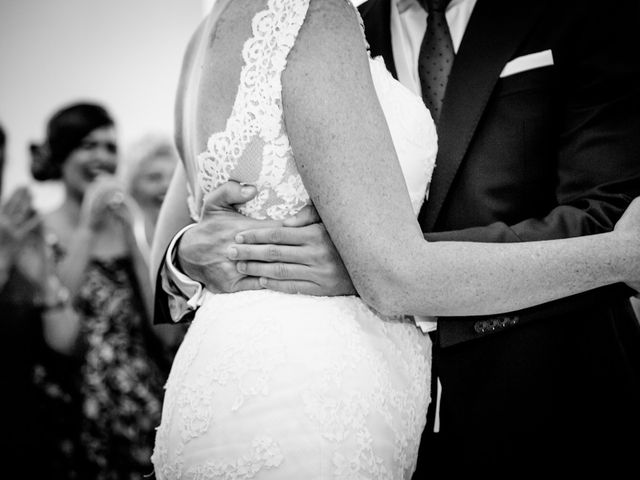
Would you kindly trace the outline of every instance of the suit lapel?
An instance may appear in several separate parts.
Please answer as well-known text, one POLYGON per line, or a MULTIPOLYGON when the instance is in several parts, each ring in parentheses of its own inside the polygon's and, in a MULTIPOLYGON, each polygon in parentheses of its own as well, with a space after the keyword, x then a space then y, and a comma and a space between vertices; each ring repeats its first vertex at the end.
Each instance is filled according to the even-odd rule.
POLYGON ((371 56, 374 57, 381 55, 384 59, 387 69, 392 73, 393 77, 397 79, 397 74, 393 56, 390 26, 391 12, 390 8, 392 0, 369 0, 358 7, 364 24, 366 38, 370 44, 371 56))
POLYGON ((542 11, 546 0, 478 0, 468 25, 450 75, 438 130, 439 134, 438 154, 428 200, 420 213, 420 221, 424 231, 432 231, 450 188, 467 150, 504 65, 512 58, 518 46, 533 26, 542 11))

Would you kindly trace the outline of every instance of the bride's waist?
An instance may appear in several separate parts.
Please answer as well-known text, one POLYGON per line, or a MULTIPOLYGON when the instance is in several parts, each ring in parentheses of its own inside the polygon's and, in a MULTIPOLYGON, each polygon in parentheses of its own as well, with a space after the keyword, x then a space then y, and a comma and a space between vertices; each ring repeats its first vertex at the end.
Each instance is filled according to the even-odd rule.
POLYGON ((201 342, 206 338, 213 350, 229 346, 237 340, 248 344, 255 336, 261 342, 283 342, 288 345, 313 345, 317 342, 331 344, 348 338, 365 340, 366 345, 374 346, 381 342, 401 343, 407 341, 407 337, 419 341, 419 330, 411 317, 383 317, 369 307, 358 296, 313 296, 301 294, 289 294, 265 290, 222 294, 205 293, 201 306, 197 311, 190 329, 192 341, 201 342))
POLYGON ((268 317, 277 317, 281 319, 289 319, 298 322, 302 319, 314 319, 323 321, 327 318, 347 317, 353 319, 358 319, 368 322, 372 320, 417 326, 424 332, 428 332, 435 323, 425 319, 402 315, 394 316, 384 316, 372 309, 357 296, 353 295, 337 296, 316 296, 301 294, 291 294, 267 290, 253 290, 230 293, 215 293, 205 290, 200 307, 195 318, 205 318, 209 321, 231 317, 237 321, 243 318, 268 317))
POLYGON ((368 308, 359 297, 354 295, 342 296, 316 296, 301 294, 290 294, 264 289, 266 290, 252 290, 230 293, 215 293, 205 290, 200 308, 214 308, 218 311, 223 310, 252 308, 252 309, 264 307, 272 311, 278 309, 307 309, 312 307, 329 306, 333 307, 337 305, 368 308))

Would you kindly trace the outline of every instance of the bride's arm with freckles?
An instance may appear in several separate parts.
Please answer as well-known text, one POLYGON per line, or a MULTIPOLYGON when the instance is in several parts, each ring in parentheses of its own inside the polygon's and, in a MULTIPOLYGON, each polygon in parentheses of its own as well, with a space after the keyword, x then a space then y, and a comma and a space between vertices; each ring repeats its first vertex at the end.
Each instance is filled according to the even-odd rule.
POLYGON ((373 86, 367 57, 355 13, 344 0, 311 0, 309 11, 283 75, 283 101, 289 138, 305 185, 362 298, 383 313, 396 314, 450 315, 489 314, 516 310, 624 280, 630 274, 633 261, 637 269, 638 255, 629 236, 619 232, 564 240, 513 244, 492 244, 457 242, 425 242, 412 208, 386 123, 373 86))

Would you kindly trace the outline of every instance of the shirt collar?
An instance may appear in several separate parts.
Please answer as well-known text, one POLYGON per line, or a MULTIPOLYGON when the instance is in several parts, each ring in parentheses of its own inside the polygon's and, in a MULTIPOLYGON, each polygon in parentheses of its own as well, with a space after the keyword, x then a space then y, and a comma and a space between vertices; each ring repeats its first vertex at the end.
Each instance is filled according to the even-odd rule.
MULTIPOLYGON (((395 0, 396 5, 397 7, 398 13, 402 14, 403 13, 415 6, 415 7, 423 9, 418 0, 395 0)), ((468 0, 451 0, 446 8, 448 9, 456 4, 461 4, 468 0)))
POLYGON ((396 3, 398 11, 401 15, 403 13, 415 5, 421 8, 420 3, 416 0, 396 0, 396 3))

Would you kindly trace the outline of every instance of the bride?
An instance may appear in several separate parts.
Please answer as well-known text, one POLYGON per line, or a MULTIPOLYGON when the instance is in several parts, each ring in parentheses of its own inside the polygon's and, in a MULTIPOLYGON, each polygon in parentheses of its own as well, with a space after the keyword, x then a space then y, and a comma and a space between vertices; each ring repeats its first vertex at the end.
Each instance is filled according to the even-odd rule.
POLYGON ((314 203, 351 276, 360 296, 315 297, 258 290, 223 295, 205 291, 198 299, 199 308, 175 360, 167 385, 161 425, 158 429, 153 460, 157 479, 289 479, 338 478, 409 479, 414 470, 429 397, 431 340, 423 333, 421 316, 485 314, 512 311, 613 283, 637 279, 640 264, 637 200, 612 233, 563 240, 500 245, 456 242, 425 242, 415 216, 425 198, 434 163, 437 141, 434 125, 422 101, 389 76, 381 60, 369 58, 357 12, 347 0, 219 0, 191 43, 184 62, 178 101, 178 142, 184 162, 177 170, 159 218, 157 244, 201 216, 207 193, 229 179, 255 185, 259 194, 239 210, 249 217, 280 221, 314 203))

